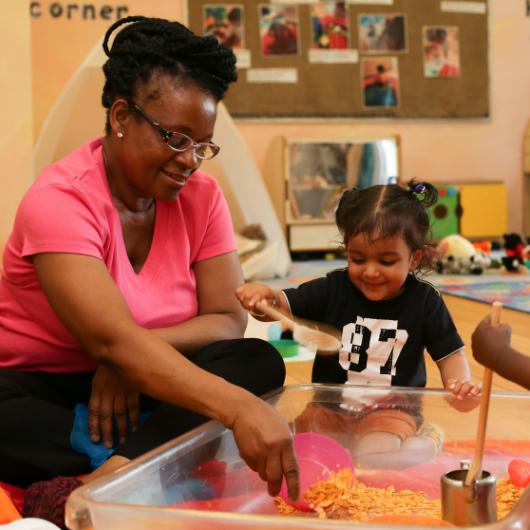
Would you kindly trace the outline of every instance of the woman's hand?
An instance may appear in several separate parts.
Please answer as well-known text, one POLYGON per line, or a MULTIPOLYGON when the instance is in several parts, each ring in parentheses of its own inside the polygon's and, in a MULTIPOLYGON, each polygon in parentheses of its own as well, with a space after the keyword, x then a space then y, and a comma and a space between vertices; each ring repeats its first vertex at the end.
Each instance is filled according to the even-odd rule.
POLYGON ((121 377, 116 375, 113 369, 100 364, 92 380, 92 390, 88 406, 89 414, 88 419, 91 441, 95 443, 102 441, 106 447, 112 447, 114 442, 113 435, 113 419, 115 419, 119 437, 119 444, 125 443, 129 427, 133 431, 137 430, 139 418, 139 393, 128 386, 121 377))
POLYGON ((299 495, 299 470, 293 446, 291 433, 286 422, 270 405, 258 398, 253 397, 245 401, 235 412, 227 427, 232 429, 240 454, 250 468, 258 473, 262 480, 267 481, 269 494, 273 496, 279 493, 283 477, 285 477, 289 498, 293 500, 297 499, 299 495))

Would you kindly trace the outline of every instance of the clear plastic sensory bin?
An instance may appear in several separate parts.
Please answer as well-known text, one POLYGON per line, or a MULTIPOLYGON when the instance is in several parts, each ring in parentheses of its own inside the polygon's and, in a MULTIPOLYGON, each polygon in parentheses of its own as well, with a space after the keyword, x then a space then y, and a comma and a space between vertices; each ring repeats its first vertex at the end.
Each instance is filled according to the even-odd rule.
MULTIPOLYGON (((297 510, 280 497, 272 498, 258 475, 249 469, 239 455, 232 433, 217 422, 210 422, 150 452, 111 475, 92 482, 74 491, 66 504, 66 524, 72 530, 118 530, 175 529, 184 530, 311 529, 356 528, 360 529, 451 526, 443 520, 440 505, 442 476, 460 468, 473 459, 480 398, 472 397, 459 401, 443 390, 436 390, 330 385, 302 385, 286 387, 264 397, 288 422, 293 433, 315 432, 333 439, 351 456, 352 468, 339 468, 305 493, 309 510, 297 510)), ((494 530, 530 530, 530 488, 521 486, 525 469, 530 472, 530 392, 491 394, 482 468, 496 478, 497 520, 472 526, 494 530)))

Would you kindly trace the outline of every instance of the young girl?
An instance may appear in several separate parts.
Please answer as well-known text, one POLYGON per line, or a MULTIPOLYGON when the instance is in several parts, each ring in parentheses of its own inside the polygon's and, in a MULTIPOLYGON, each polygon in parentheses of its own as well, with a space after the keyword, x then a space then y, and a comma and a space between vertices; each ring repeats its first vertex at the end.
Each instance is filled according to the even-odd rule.
POLYGON ((342 350, 334 355, 316 355, 311 380, 318 383, 344 383, 421 387, 426 385, 425 347, 438 366, 444 386, 460 399, 469 394, 477 395, 481 388, 470 382, 470 371, 461 339, 439 292, 429 283, 417 277, 415 272, 429 268, 433 259, 433 247, 426 241, 430 226, 426 208, 436 202, 437 190, 430 184, 411 181, 406 189, 397 184, 373 186, 365 189, 352 188, 343 194, 336 212, 336 221, 347 252, 348 267, 331 272, 324 277, 309 281, 297 287, 276 292, 264 284, 244 284, 235 291, 241 305, 263 321, 270 320, 255 311, 255 303, 262 300, 288 314, 334 326, 342 332, 342 350))
MULTIPOLYGON (((415 272, 429 268, 434 258, 433 247, 426 241, 430 226, 426 208, 437 201, 437 189, 430 184, 411 181, 406 189, 396 184, 373 186, 362 190, 353 188, 343 194, 336 212, 336 221, 347 252, 348 267, 278 293, 262 284, 245 284, 236 289, 236 295, 242 305, 261 321, 271 320, 255 310, 255 303, 261 301, 297 317, 328 324, 342 331, 341 350, 335 354, 315 356, 311 381, 318 383, 342 383, 385 386, 425 387, 426 381, 424 348, 438 365, 444 386, 458 399, 479 394, 481 388, 470 382, 470 370, 463 348, 463 342, 439 293, 431 284, 417 277, 415 272)), ((345 433, 344 445, 348 445, 358 464, 374 467, 395 468, 416 464, 437 454, 443 442, 443 431, 423 420, 420 397, 389 395, 375 388, 365 391, 361 399, 354 399, 346 386, 338 409, 312 402, 295 421, 297 431, 316 430, 341 438, 345 433)), ((461 411, 471 405, 468 403, 454 402, 461 411)))

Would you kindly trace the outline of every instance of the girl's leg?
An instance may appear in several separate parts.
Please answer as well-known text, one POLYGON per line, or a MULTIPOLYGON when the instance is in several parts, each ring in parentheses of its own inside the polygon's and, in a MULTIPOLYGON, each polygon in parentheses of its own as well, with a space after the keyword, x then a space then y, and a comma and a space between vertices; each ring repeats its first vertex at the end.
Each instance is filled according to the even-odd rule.
POLYGON ((47 479, 60 475, 79 475, 90 471, 89 457, 73 452, 69 442, 73 419, 73 408, 76 403, 82 401, 86 402, 88 398, 92 373, 74 374, 56 374, 32 372, 0 372, 0 480, 23 487, 35 481, 47 479))

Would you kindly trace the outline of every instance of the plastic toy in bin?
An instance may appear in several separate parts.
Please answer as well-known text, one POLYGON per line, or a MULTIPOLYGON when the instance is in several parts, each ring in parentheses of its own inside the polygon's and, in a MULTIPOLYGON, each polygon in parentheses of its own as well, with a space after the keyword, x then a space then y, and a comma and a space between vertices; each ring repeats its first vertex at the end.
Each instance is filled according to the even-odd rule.
POLYGON ((299 343, 292 339, 280 339, 276 340, 269 340, 269 343, 277 349, 283 358, 287 358, 296 356, 299 352, 299 343))
POLYGON ((510 479, 513 484, 519 487, 524 488, 530 485, 530 461, 526 461, 521 459, 515 459, 510 462, 508 469, 510 479))
POLYGON ((268 329, 268 342, 276 348, 283 358, 295 357, 299 352, 299 343, 293 339, 292 331, 284 329, 280 322, 272 322, 268 329))
MULTIPOLYGON (((331 530, 351 528, 358 530, 377 530, 383 527, 381 521, 368 522, 356 519, 342 522, 314 517, 315 512, 304 512, 311 517, 300 517, 298 512, 289 518, 278 511, 285 502, 278 503, 268 494, 267 485, 242 460, 232 433, 219 422, 212 421, 150 452, 111 474, 77 488, 69 497, 66 507, 66 524, 70 530, 138 530, 176 528, 180 530, 250 528, 313 530, 331 530), (193 488, 185 488, 186 498, 183 502, 178 494, 185 492, 173 485, 188 486, 194 481, 193 488), (198 487, 202 481, 209 487, 198 487)), ((446 399, 449 395, 446 391, 431 389, 377 387, 373 389, 383 399, 419 404, 422 421, 443 431, 444 443, 440 452, 431 458, 412 465, 397 465, 392 468, 360 462, 353 456, 356 480, 367 488, 406 490, 424 494, 429 503, 440 499, 441 476, 449 470, 456 469, 462 459, 469 459, 475 447, 476 422, 470 421, 475 412, 469 413, 452 408, 446 399)), ((515 486, 507 479, 509 463, 513 460, 530 462, 530 439, 528 428, 530 421, 530 394, 514 392, 494 393, 490 397, 488 432, 484 454, 484 467, 506 484, 506 490, 515 493, 515 486)), ((283 387, 263 398, 299 433, 297 418, 311 404, 322 405, 335 411, 344 401, 344 385, 303 384, 283 387)), ((508 507, 506 502, 498 510, 499 522, 474 526, 472 530, 530 530, 530 488, 521 491, 520 501, 508 507)), ((358 433, 354 425, 345 430, 314 418, 307 429, 330 436, 349 449, 355 447, 358 433)), ((432 518, 441 515, 436 511, 428 520, 418 515, 394 513, 383 506, 388 530, 400 530, 415 521, 418 530, 435 530, 432 518)), ((365 386, 350 385, 348 400, 354 402, 365 400, 367 390, 365 386)))
POLYGON ((292 501, 288 497, 285 479, 281 486, 280 495, 284 500, 298 510, 307 511, 313 511, 309 504, 304 498, 305 492, 316 482, 327 479, 334 473, 342 469, 349 468, 353 471, 354 467, 349 451, 333 438, 316 432, 295 433, 293 440, 295 451, 298 459, 300 475, 300 493, 298 501, 292 501))

